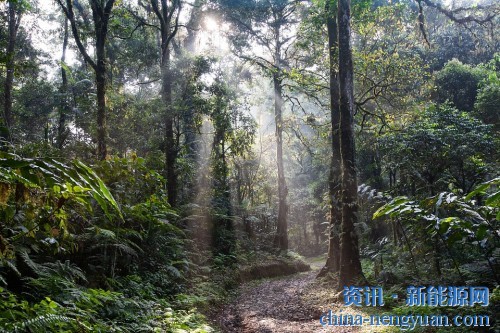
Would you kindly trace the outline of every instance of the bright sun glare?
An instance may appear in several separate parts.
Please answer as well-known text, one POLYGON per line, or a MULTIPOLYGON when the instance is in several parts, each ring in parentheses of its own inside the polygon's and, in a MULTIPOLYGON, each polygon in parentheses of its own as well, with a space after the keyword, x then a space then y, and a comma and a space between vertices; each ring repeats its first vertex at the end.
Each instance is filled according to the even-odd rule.
POLYGON ((216 19, 215 19, 212 17, 205 17, 204 22, 204 26, 207 31, 214 31, 218 29, 219 28, 219 24, 216 19))

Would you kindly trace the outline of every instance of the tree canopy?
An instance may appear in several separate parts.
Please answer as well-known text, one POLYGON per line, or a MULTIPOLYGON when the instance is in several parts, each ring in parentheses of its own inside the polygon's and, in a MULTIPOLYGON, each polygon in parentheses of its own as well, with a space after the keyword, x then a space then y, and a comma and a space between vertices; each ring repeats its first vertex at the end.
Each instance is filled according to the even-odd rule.
MULTIPOLYGON (((338 292, 349 286, 380 286, 402 297, 409 285, 484 286, 493 295, 483 314, 494 317, 500 304, 499 159, 500 100, 499 7, 497 1, 383 0, 3 0, 0 5, 0 332, 230 332, 249 322, 247 331, 288 332, 296 328, 264 328, 242 309, 261 305, 254 293, 230 312, 212 310, 234 302, 230 294, 249 279, 298 273, 311 266, 319 271, 285 281, 296 281, 280 298, 273 293, 286 282, 265 282, 259 289, 269 294, 261 299, 291 299, 325 289, 336 307, 338 292), (223 323, 240 320, 232 326, 223 323)), ((319 305, 298 300, 290 317, 317 321, 319 305)), ((386 298, 386 307, 373 313, 409 314, 414 310, 401 298, 386 298)), ((456 309, 443 308, 435 313, 456 314, 456 309)), ((475 315, 480 310, 470 306, 463 314, 475 315)), ((491 320, 491 330, 499 328, 498 319, 491 320)))

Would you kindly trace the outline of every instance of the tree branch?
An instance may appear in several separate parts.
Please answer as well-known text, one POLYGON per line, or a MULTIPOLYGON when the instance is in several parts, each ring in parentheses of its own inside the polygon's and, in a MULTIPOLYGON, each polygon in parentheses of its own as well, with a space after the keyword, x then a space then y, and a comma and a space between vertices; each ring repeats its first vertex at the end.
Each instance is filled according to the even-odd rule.
POLYGON ((97 70, 97 66, 93 59, 89 55, 82 42, 80 38, 76 21, 74 14, 72 0, 66 0, 66 7, 61 0, 56 0, 62 9, 69 21, 70 21, 72 33, 78 48, 84 59, 94 70, 97 70))
POLYGON ((492 21, 498 14, 500 10, 500 6, 496 5, 486 6, 477 6, 468 8, 462 7, 454 10, 450 10, 443 7, 440 3, 436 3, 431 0, 418 0, 418 3, 424 2, 428 7, 434 8, 446 16, 451 20, 459 24, 463 24, 475 22, 475 23, 482 24, 492 21), (461 12, 469 11, 472 10, 481 10, 487 13, 485 17, 480 17, 472 15, 468 15, 463 17, 456 16, 461 12))

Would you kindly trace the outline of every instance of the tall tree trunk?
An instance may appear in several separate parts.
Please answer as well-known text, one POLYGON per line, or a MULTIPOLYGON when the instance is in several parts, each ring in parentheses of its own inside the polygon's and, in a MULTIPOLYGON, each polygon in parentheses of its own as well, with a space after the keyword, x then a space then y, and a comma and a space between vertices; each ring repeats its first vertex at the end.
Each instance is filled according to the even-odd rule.
POLYGON ((168 201, 171 206, 175 207, 177 203, 177 176, 175 170, 175 166, 177 155, 177 150, 174 137, 174 119, 172 105, 172 81, 170 69, 170 50, 168 46, 163 51, 161 68, 162 78, 162 98, 165 109, 165 138, 166 170, 168 201))
POLYGON ((326 6, 329 53, 330 85, 330 100, 332 152, 329 180, 330 214, 328 257, 325 266, 320 273, 320 276, 328 272, 338 272, 340 267, 339 238, 339 234, 342 215, 340 203, 341 187, 341 169, 340 146, 340 121, 339 106, 340 100, 338 76, 336 62, 336 55, 338 31, 336 19, 336 11, 330 0, 328 0, 326 6))
MULTIPOLYGON (((215 255, 222 254, 228 255, 233 252, 236 240, 232 220, 233 211, 231 205, 230 191, 228 178, 229 172, 226 155, 225 139, 225 135, 229 129, 224 121, 220 121, 220 114, 215 118, 219 118, 219 121, 213 118, 211 119, 214 126, 214 137, 212 147, 212 169, 213 179, 212 184, 213 190, 212 207, 216 213, 212 215, 213 222, 214 246, 215 255)), ((226 110, 221 109, 214 112, 217 113, 226 112, 226 110)))
POLYGON ((283 107, 282 90, 281 66, 280 62, 281 58, 281 54, 279 45, 280 38, 279 27, 275 27, 275 35, 277 43, 275 54, 275 73, 273 74, 274 96, 275 123, 276 129, 275 133, 276 139, 277 158, 278 180, 278 210, 277 233, 275 239, 275 246, 283 251, 288 251, 287 219, 288 208, 287 201, 287 197, 288 191, 285 178, 283 162, 283 145, 282 138, 283 128, 282 111, 283 107))
POLYGON ((59 119, 57 134, 57 145, 59 149, 62 149, 67 136, 66 121, 67 114, 69 113, 68 90, 68 84, 67 75, 65 67, 66 53, 68 42, 69 35, 68 22, 67 18, 65 18, 64 26, 63 47, 61 59, 61 72, 62 84, 60 88, 61 100, 59 119))
POLYGON ((3 122, 1 132, 2 139, 6 141, 11 141, 12 112, 12 93, 14 77, 15 63, 15 48, 19 26, 21 18, 21 13, 15 2, 8 1, 8 40, 6 52, 7 57, 6 66, 6 76, 4 84, 4 107, 3 122))
MULTIPOLYGON (((195 122, 195 116, 198 111, 195 106, 193 100, 193 93, 190 89, 186 89, 186 94, 182 97, 185 101, 187 109, 183 114, 183 128, 185 140, 185 146, 187 150, 186 156, 194 162, 196 162, 196 158, 198 153, 197 140, 197 130, 195 122)), ((196 50, 196 41, 200 28, 201 21, 203 17, 202 7, 202 0, 195 0, 190 16, 189 20, 187 23, 187 35, 183 42, 184 49, 192 56, 194 57, 196 50)), ((187 78, 187 88, 194 83, 191 81, 195 79, 187 78)))
MULTIPOLYGON (((177 206, 177 179, 175 169, 175 165, 177 152, 174 137, 174 124, 172 104, 172 81, 170 69, 170 50, 168 45, 163 47, 163 52, 161 65, 162 81, 162 98, 165 109, 165 141, 166 171, 167 187, 168 201, 172 208, 177 206)), ((166 38, 162 38, 162 45, 164 45, 166 38)))
POLYGON ((167 0, 161 0, 161 7, 158 0, 151 0, 152 8, 160 23, 160 27, 161 43, 160 47, 161 53, 161 72, 162 82, 161 93, 164 106, 165 136, 165 150, 166 160, 165 171, 167 182, 168 203, 175 208, 177 204, 177 177, 175 167, 177 156, 177 147, 174 135, 174 112, 172 102, 172 83, 173 79, 170 67, 171 58, 170 45, 177 32, 180 7, 180 0, 173 0, 169 6, 167 0), (173 19, 176 12, 174 27, 172 27, 173 19))
MULTIPOLYGON (((199 169, 199 151, 197 129, 196 116, 200 111, 193 99, 195 94, 194 87, 199 74, 195 73, 186 77, 186 87, 182 97, 185 104, 185 109, 182 113, 182 122, 184 137, 184 146, 186 151, 185 156, 192 166, 191 170, 199 169)), ((202 7, 202 0, 195 0, 193 4, 189 19, 186 25, 187 31, 187 35, 183 41, 183 47, 190 57, 190 64, 195 63, 196 42, 200 27, 201 20, 203 16, 202 7)), ((195 182, 196 174, 194 171, 182 178, 182 191, 179 190, 179 199, 185 202, 189 202, 194 198, 196 190, 195 182)))
MULTIPOLYGON (((107 77, 106 54, 106 48, 105 46, 107 34, 107 20, 105 25, 101 17, 101 20, 95 18, 96 32, 96 67, 95 71, 96 77, 97 99, 97 155, 100 160, 105 160, 107 156, 107 127, 106 120, 107 116, 106 109, 106 91, 107 77)), ((94 14, 94 17, 103 16, 98 14, 94 14)))
POLYGON ((107 155, 107 146, 106 142, 107 138, 106 111, 106 78, 107 74, 106 57, 106 51, 105 47, 108 33, 108 24, 112 9, 116 0, 108 0, 104 2, 99 0, 89 0, 92 12, 94 26, 96 59, 94 61, 87 51, 80 38, 77 21, 73 12, 73 0, 66 0, 65 4, 60 0, 56 0, 60 5, 71 24, 72 33, 79 50, 86 62, 93 68, 95 75, 97 94, 97 155, 100 160, 106 159, 107 155))
POLYGON ((342 219, 340 239, 340 268, 339 287, 350 284, 358 279, 362 278, 362 272, 359 254, 358 239, 355 228, 355 224, 357 221, 357 212, 358 206, 357 199, 357 177, 355 165, 355 147, 353 123, 354 104, 353 89, 353 68, 351 44, 350 17, 350 0, 338 0, 338 19, 339 63, 340 109, 340 131, 341 138, 340 142, 342 177, 342 194, 341 198, 342 212, 342 219))
POLYGON ((187 23, 187 35, 183 42, 184 46, 184 49, 190 53, 194 53, 196 50, 196 44, 195 46, 196 39, 200 30, 201 21, 203 17, 203 13, 202 8, 203 0, 195 0, 192 6, 192 9, 189 20, 187 23))
POLYGON ((106 140, 107 136, 106 113, 106 70, 105 65, 102 61, 100 66, 98 63, 96 74, 97 100, 97 155, 100 160, 105 160, 107 156, 107 147, 106 140))

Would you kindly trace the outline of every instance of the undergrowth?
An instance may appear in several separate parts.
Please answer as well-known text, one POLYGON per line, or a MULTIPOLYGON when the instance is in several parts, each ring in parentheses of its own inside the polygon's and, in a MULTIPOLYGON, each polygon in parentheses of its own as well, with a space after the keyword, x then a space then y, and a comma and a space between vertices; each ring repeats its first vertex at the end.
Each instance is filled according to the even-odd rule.
POLYGON ((186 332, 205 333, 217 331, 207 318, 216 316, 218 308, 232 297, 236 286, 243 281, 242 272, 263 264, 276 262, 293 267, 300 259, 296 254, 276 255, 249 250, 249 245, 236 240, 232 254, 207 253, 193 247, 179 213, 168 205, 164 191, 165 181, 161 175, 147 166, 154 162, 135 157, 127 158, 113 158, 99 163, 92 169, 79 162, 67 164, 51 159, 31 159, 5 153, 0 161, 3 176, 0 180, 0 213, 5 223, 0 229, 0 332, 131 332, 186 332))

